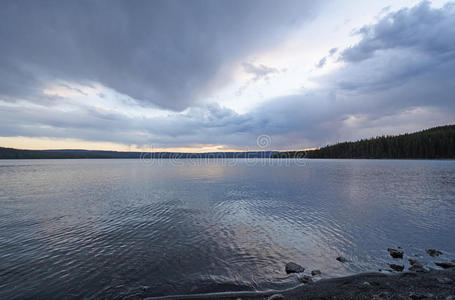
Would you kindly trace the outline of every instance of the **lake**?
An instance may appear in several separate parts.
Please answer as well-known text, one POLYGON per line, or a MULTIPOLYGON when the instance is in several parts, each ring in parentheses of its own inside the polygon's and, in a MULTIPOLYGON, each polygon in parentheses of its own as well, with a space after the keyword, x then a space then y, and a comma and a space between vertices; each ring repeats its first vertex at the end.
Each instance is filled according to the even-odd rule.
POLYGON ((0 298, 66 299, 77 298, 120 298, 126 295, 158 296, 176 294, 281 289, 298 285, 297 275, 286 275, 284 265, 291 261, 305 266, 307 275, 312 269, 320 269, 324 278, 388 268, 392 260, 385 249, 389 247, 402 247, 407 257, 418 256, 419 260, 430 263, 432 258, 425 254, 425 248, 435 248, 443 251, 443 258, 455 259, 455 161, 393 160, 272 160, 264 159, 200 160, 0 160, 0 298), (335 260, 339 256, 345 256, 350 262, 342 263, 335 260))

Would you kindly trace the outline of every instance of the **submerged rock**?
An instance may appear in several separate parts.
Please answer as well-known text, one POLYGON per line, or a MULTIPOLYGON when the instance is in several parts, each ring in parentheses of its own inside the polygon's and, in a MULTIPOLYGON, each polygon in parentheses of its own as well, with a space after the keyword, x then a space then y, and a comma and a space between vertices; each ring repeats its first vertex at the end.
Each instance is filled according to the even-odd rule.
POLYGON ((309 283, 313 282, 313 281, 312 277, 307 275, 302 275, 304 276, 299 276, 299 281, 303 283, 309 283))
POLYGON ((434 257, 441 255, 442 253, 441 251, 434 249, 426 249, 426 253, 431 256, 434 257))
POLYGON ((436 265, 445 269, 454 268, 455 268, 455 263, 449 262, 435 262, 436 265))
POLYGON ((335 259, 338 261, 344 263, 348 261, 345 257, 341 256, 340 256, 335 259))
POLYGON ((392 248, 388 248, 387 250, 392 257, 395 258, 403 258, 404 251, 402 250, 392 248))
POLYGON ((422 273, 424 272, 428 272, 428 270, 424 268, 422 264, 418 263, 416 263, 410 267, 409 270, 409 271, 422 273))
POLYGON ((389 265, 393 270, 398 271, 400 272, 404 270, 404 266, 402 265, 393 264, 389 264, 389 265))
POLYGON ((312 276, 316 276, 321 275, 321 271, 317 269, 316 270, 312 270, 311 273, 312 276))
POLYGON ((285 296, 281 294, 275 294, 267 298, 267 300, 284 300, 285 298, 285 296))
POLYGON ((294 273, 303 273, 305 270, 305 268, 298 264, 291 262, 290 262, 286 264, 285 269, 285 270, 287 274, 294 273))

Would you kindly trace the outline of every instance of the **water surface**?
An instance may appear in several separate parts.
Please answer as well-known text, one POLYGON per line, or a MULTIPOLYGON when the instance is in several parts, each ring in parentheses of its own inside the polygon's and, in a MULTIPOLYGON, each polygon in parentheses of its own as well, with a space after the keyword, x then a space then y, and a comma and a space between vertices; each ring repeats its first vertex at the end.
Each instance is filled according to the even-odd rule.
POLYGON ((292 287, 298 284, 296 275, 285 275, 284 264, 289 261, 298 262, 309 270, 320 269, 325 277, 337 276, 386 268, 391 259, 385 248, 402 246, 408 256, 421 255, 420 260, 431 262, 423 250, 430 247, 442 250, 446 259, 455 257, 455 161, 389 160, 241 160, 154 160, 0 160, 0 298, 68 299, 73 298, 118 298, 133 294, 152 296, 211 292, 278 289, 292 287), (343 255, 351 261, 343 265, 334 259, 343 255))

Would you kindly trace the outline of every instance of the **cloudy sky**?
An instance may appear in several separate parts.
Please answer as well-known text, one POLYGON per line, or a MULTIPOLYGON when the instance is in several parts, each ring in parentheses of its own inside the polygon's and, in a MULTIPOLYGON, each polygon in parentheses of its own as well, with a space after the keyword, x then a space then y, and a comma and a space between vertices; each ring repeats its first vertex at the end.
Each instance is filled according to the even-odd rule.
POLYGON ((81 149, 177 151, 257 150, 257 136, 268 135, 273 143, 268 148, 278 150, 307 148, 378 135, 403 133, 455 122, 455 2, 441 1, 382 0, 282 1, 263 0, 121 1, 35 1, 7 0, 0 3, 0 146, 30 149, 76 148, 81 149))

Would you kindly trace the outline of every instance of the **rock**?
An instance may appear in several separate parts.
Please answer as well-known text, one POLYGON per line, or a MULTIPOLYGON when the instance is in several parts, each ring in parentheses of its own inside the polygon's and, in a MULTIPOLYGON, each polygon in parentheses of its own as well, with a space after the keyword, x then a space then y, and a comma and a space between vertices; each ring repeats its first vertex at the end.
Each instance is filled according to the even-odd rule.
POLYGON ((393 270, 398 271, 400 272, 404 270, 404 266, 402 265, 393 264, 389 264, 389 265, 393 270))
POLYGON ((402 250, 395 249, 391 248, 388 248, 387 250, 392 257, 395 258, 403 258, 404 251, 402 250))
POLYGON ((292 262, 286 263, 285 270, 287 274, 294 273, 303 273, 305 269, 302 266, 292 262))
POLYGON ((417 263, 418 261, 415 259, 410 259, 408 260, 411 266, 412 265, 413 265, 417 263))
POLYGON ((409 268, 409 271, 416 272, 421 272, 419 273, 427 272, 429 271, 425 269, 420 263, 417 263, 413 265, 409 268))
POLYGON ((311 277, 307 275, 304 275, 299 277, 300 282, 305 283, 309 283, 313 282, 312 278, 311 277))
POLYGON ((441 255, 442 253, 441 251, 434 249, 426 249, 426 253, 431 256, 433 257, 441 255))
POLYGON ((311 273, 312 276, 316 276, 321 275, 321 271, 317 269, 316 270, 312 270, 311 273))
POLYGON ((267 300, 284 300, 285 298, 285 296, 281 294, 275 294, 267 298, 267 300))
POLYGON ((439 283, 444 284, 449 284, 453 283, 453 280, 447 277, 438 277, 436 278, 439 283))
POLYGON ((344 263, 348 261, 345 257, 341 256, 340 256, 335 259, 338 261, 344 263))
POLYGON ((455 268, 455 263, 449 262, 435 262, 436 265, 445 269, 454 268, 455 268))

